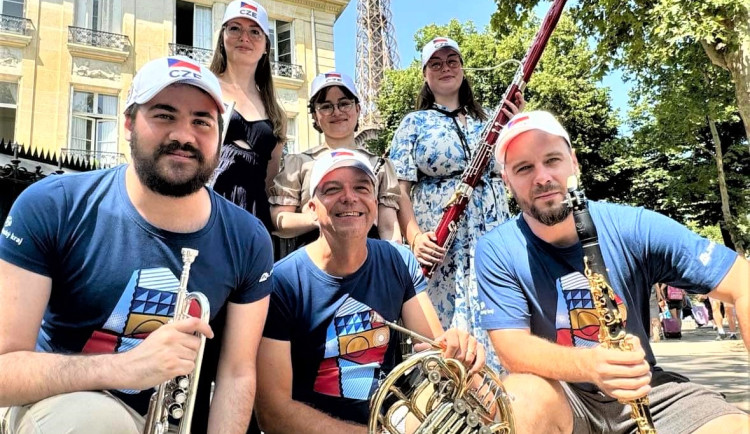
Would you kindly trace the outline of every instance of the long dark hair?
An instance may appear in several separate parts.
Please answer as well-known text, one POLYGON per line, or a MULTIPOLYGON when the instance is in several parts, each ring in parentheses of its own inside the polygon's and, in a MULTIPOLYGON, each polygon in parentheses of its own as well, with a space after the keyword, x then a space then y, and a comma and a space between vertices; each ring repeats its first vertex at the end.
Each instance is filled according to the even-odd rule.
MULTIPOLYGON (((350 91, 344 86, 329 86, 322 89, 317 93, 311 97, 308 104, 308 108, 313 120, 313 128, 320 133, 323 133, 315 118, 315 104, 320 104, 326 101, 328 91, 334 87, 338 87, 342 92, 346 98, 354 100, 358 107, 360 103, 359 98, 350 91)), ((354 130, 356 132, 359 127, 359 119, 358 117, 354 130)))
MULTIPOLYGON (((486 121, 488 117, 484 110, 476 100, 467 77, 464 76, 459 89, 459 104, 466 109, 467 113, 473 117, 482 121, 486 121)), ((435 101, 435 97, 426 81, 425 81, 418 95, 416 106, 416 110, 426 110, 432 108, 435 101)))
MULTIPOLYGON (((287 138, 286 133, 286 125, 287 119, 284 111, 277 100, 273 83, 272 76, 271 66, 268 53, 270 53, 270 40, 266 35, 266 47, 265 52, 259 61, 255 73, 255 81, 261 95, 261 99, 269 119, 273 126, 273 132, 278 142, 285 142, 287 138)), ((226 53, 223 41, 224 38, 225 26, 222 25, 209 69, 218 76, 223 75, 227 68, 227 64, 226 53)))

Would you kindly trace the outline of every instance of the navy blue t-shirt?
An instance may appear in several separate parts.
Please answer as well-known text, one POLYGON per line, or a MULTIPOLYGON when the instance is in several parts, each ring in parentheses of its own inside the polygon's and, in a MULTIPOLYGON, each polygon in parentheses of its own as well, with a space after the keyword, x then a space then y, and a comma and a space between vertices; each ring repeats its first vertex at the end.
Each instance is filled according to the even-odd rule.
POLYGON ((363 265, 354 273, 345 277, 334 277, 320 270, 311 260, 305 248, 299 249, 274 265, 272 295, 263 337, 290 342, 293 374, 292 399, 303 402, 337 418, 366 424, 369 413, 369 399, 380 383, 395 365, 397 353, 400 349, 398 336, 379 320, 379 315, 393 323, 400 318, 403 304, 426 288, 426 283, 415 257, 405 247, 384 241, 367 239, 368 256, 363 265))
MULTIPOLYGON (((210 190, 211 213, 206 226, 194 233, 173 233, 156 228, 141 217, 131 202, 125 189, 125 165, 113 169, 77 174, 47 177, 26 189, 13 205, 0 236, 0 258, 22 268, 52 278, 51 294, 37 341, 37 351, 67 354, 90 353, 119 353, 133 348, 173 315, 174 300, 183 266, 181 248, 188 247, 199 251, 189 273, 188 290, 205 293, 210 303, 212 319, 227 301, 242 304, 257 301, 271 292, 272 253, 269 234, 257 219, 210 190)), ((146 413, 151 390, 143 391, 122 391, 118 394, 139 412, 146 413)))
MULTIPOLYGON (((476 254, 476 266, 480 298, 483 305, 481 320, 484 329, 530 329, 531 333, 562 345, 581 347, 590 347, 598 344, 599 328, 587 280, 584 276, 583 254, 580 242, 567 248, 558 248, 536 237, 520 214, 479 239, 476 254)), ((652 284, 662 282, 679 287, 693 293, 707 293, 720 283, 736 259, 736 253, 725 247, 700 237, 673 220, 652 211, 641 208, 589 201, 590 214, 597 229, 604 262, 607 267, 610 282, 616 294, 616 302, 626 308, 626 331, 639 337, 650 365, 655 366, 655 358, 648 343, 649 299, 652 284)))

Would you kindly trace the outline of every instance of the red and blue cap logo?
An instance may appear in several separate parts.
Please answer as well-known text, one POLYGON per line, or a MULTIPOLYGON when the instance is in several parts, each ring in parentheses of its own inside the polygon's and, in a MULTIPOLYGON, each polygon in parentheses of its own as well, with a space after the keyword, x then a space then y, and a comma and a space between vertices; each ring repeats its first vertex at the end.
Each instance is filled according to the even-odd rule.
POLYGON ((194 71, 200 73, 201 71, 199 66, 181 59, 175 58, 168 58, 168 68, 186 68, 194 71))

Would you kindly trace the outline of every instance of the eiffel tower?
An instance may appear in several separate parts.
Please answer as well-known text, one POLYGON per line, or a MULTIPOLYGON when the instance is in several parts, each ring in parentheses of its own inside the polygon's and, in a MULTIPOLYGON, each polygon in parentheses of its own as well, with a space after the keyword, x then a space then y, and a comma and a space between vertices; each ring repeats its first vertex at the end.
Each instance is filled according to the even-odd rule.
POLYGON ((356 138, 358 145, 376 137, 380 127, 380 118, 375 102, 386 70, 395 68, 399 64, 395 34, 390 6, 390 0, 358 0, 357 9, 357 42, 355 78, 357 89, 361 99, 362 111, 360 118, 360 130, 356 138))

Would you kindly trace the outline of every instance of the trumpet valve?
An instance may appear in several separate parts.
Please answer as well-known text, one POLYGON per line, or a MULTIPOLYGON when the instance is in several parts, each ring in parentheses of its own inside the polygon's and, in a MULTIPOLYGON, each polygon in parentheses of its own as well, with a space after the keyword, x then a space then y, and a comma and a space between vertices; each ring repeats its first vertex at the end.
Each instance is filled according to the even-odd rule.
POLYGON ((183 405, 176 402, 172 402, 168 407, 168 411, 170 416, 175 419, 179 419, 183 417, 184 413, 183 405))

